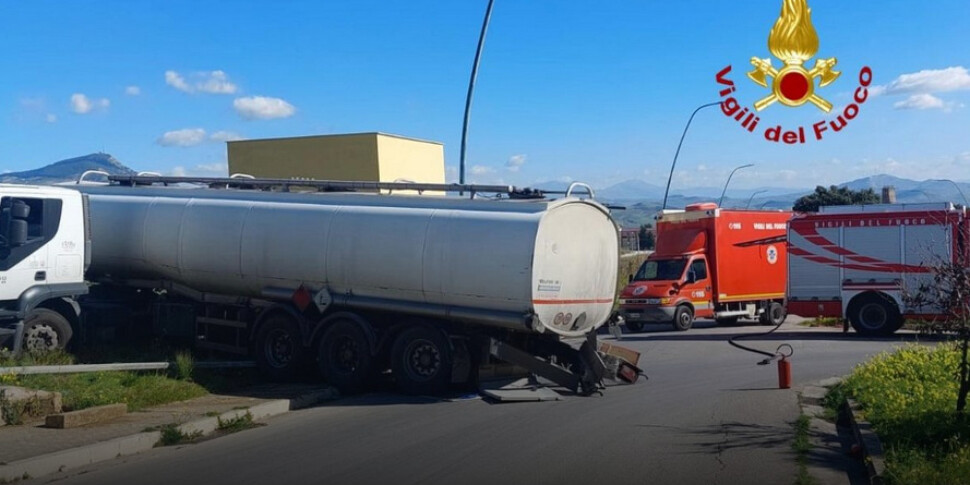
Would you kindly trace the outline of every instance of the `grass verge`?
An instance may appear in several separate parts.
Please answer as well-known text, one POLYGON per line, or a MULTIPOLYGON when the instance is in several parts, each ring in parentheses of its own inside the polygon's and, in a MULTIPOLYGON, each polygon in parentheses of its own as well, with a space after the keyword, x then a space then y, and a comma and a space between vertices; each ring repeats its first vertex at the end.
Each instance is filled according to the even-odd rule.
POLYGON ((252 414, 247 411, 246 413, 230 419, 224 420, 218 417, 218 430, 226 434, 233 433, 256 427, 258 424, 254 422, 252 414))
POLYGON ((176 424, 163 425, 159 430, 161 434, 160 438, 155 447, 164 446, 172 446, 182 444, 190 443, 195 441, 202 437, 202 432, 198 431, 188 434, 182 432, 176 424))
POLYGON ((818 482, 808 473, 807 462, 807 456, 812 447, 809 439, 810 419, 807 415, 801 414, 793 425, 795 433, 795 435, 792 447, 796 454, 798 467, 798 472, 795 480, 796 485, 814 485, 818 482))
POLYGON ((955 413, 958 382, 954 374, 958 368, 959 356, 954 345, 942 344, 934 348, 912 345, 878 355, 855 369, 845 381, 831 390, 824 403, 828 416, 834 416, 838 405, 845 396, 851 396, 861 404, 864 416, 875 428, 886 451, 886 479, 893 484, 970 483, 970 420, 955 413))

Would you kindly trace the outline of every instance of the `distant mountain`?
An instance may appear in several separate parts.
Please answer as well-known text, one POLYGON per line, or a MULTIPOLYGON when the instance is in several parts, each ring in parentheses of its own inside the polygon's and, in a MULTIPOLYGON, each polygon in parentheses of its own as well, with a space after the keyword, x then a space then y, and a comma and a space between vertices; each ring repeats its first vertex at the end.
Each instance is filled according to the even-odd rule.
POLYGON ((922 182, 897 177, 885 174, 880 174, 854 180, 840 184, 839 187, 846 187, 852 190, 857 190, 872 189, 879 194, 883 186, 894 186, 898 192, 902 191, 911 190, 918 187, 922 182))
POLYGON ((663 198, 665 187, 651 184, 641 180, 627 180, 596 191, 597 197, 607 200, 621 201, 624 200, 638 200, 661 199, 663 198))
POLYGON ((64 160, 53 163, 38 169, 0 174, 0 183, 53 184, 77 180, 82 173, 89 170, 101 170, 113 175, 137 174, 137 173, 107 153, 95 153, 87 155, 64 160))

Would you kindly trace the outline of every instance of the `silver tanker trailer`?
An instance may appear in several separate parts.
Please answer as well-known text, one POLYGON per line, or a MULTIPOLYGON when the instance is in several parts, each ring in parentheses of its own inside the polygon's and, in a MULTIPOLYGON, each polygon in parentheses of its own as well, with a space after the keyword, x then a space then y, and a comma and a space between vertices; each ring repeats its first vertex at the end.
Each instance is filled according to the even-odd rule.
POLYGON ((533 191, 524 192, 511 187, 270 180, 116 176, 109 184, 76 186, 89 200, 92 249, 88 280, 96 283, 82 307, 103 305, 105 301, 137 302, 152 319, 152 327, 163 334, 191 337, 200 347, 253 354, 262 371, 280 379, 292 375, 306 362, 315 362, 326 380, 345 391, 361 390, 373 376, 390 369, 397 386, 406 393, 436 393, 457 382, 474 381, 478 366, 493 357, 519 365, 581 393, 594 392, 604 376, 603 355, 596 351, 595 331, 611 318, 618 267, 618 230, 604 205, 570 194, 552 201, 533 191), (464 197, 388 194, 403 189, 445 191, 460 188, 464 197), (579 350, 561 340, 565 337, 586 337, 579 350), (497 200, 474 197, 488 191, 503 193, 497 200), (315 192, 291 191, 293 184, 315 192))

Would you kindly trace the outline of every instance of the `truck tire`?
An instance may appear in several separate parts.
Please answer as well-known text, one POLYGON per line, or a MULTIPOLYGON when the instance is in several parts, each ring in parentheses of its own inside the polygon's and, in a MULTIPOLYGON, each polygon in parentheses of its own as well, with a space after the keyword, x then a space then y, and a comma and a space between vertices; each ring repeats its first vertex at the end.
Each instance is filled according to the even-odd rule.
POLYGON ((444 392, 451 383, 453 358, 451 345, 446 335, 437 329, 423 325, 416 325, 401 332, 395 340, 392 350, 392 370, 396 384, 402 393, 414 395, 435 395, 444 392))
POLYGON ((298 324, 288 315, 280 313, 268 317, 259 328, 255 340, 255 356, 258 367, 263 374, 272 380, 283 381, 295 379, 299 376, 303 361, 304 349, 302 335, 298 324))
POLYGON ((360 393, 369 384, 373 371, 373 359, 370 349, 370 343, 366 335, 359 325, 348 320, 339 320, 331 325, 325 332, 320 340, 317 351, 317 363, 324 380, 346 394, 360 393))
POLYGON ((630 321, 628 320, 623 323, 626 325, 627 329, 630 333, 639 333, 643 331, 644 325, 643 321, 630 321))
POLYGON ((759 322, 763 325, 770 325, 774 326, 779 325, 784 322, 787 317, 787 313, 785 307, 781 304, 777 302, 771 302, 759 317, 759 322))
POLYGON ((685 331, 691 329, 694 319, 694 315, 692 309, 686 305, 681 305, 677 307, 672 323, 673 329, 677 331, 685 331))
POLYGON ((889 297, 883 294, 869 293, 858 297, 852 301, 847 312, 850 323, 857 332, 863 335, 890 335, 902 326, 903 319, 895 302, 889 297))
POLYGON ((44 308, 36 308, 30 312, 24 321, 24 330, 23 349, 28 352, 38 353, 64 349, 70 341, 73 332, 69 322, 64 316, 52 310, 44 308))

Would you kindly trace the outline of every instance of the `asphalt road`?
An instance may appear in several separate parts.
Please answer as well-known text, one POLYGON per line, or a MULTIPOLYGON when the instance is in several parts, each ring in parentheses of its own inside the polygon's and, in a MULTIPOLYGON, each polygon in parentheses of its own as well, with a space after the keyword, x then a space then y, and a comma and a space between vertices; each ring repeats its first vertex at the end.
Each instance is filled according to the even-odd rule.
POLYGON ((268 425, 202 443, 162 449, 80 470, 57 484, 112 484, 116 483, 236 485, 254 483, 296 484, 311 483, 358 484, 591 484, 793 484, 798 469, 791 447, 793 422, 800 413, 796 393, 799 386, 846 373, 868 356, 912 339, 911 335, 871 340, 832 329, 811 329, 787 323, 769 339, 747 344, 771 351, 786 341, 796 350, 792 362, 794 390, 778 390, 776 365, 755 366, 762 357, 730 347, 725 341, 731 334, 763 332, 766 328, 754 325, 720 328, 700 321, 697 328, 684 333, 668 331, 666 326, 648 327, 644 333, 626 336, 621 344, 644 353, 641 362, 650 379, 634 385, 609 387, 602 396, 566 396, 555 402, 494 404, 478 399, 450 401, 407 398, 391 394, 374 394, 341 399, 324 406, 291 413, 269 421, 268 425))

